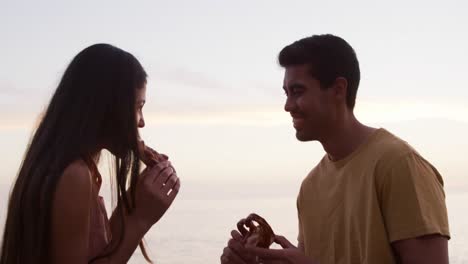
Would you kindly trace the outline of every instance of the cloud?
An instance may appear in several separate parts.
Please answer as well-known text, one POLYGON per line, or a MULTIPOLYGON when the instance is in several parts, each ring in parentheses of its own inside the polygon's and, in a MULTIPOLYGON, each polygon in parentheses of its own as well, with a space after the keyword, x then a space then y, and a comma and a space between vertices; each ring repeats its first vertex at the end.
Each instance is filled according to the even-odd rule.
POLYGON ((164 70, 157 70, 154 75, 156 79, 155 82, 156 82, 160 79, 174 83, 180 84, 191 87, 195 87, 203 89, 218 90, 230 90, 231 88, 225 83, 220 81, 213 77, 201 72, 196 71, 181 67, 177 67, 179 68, 175 68, 164 70))
MULTIPOLYGON (((163 106, 157 105, 145 114, 148 124, 154 122, 158 124, 192 123, 203 124, 260 124, 264 125, 287 124, 290 122, 290 117, 283 109, 283 101, 275 103, 270 102, 258 103, 250 101, 251 102, 224 104, 178 104, 163 106)), ((390 123, 399 123, 407 121, 435 119, 468 122, 468 106, 456 103, 450 104, 433 102, 390 100, 387 101, 363 100, 356 105, 356 117, 365 123, 375 124, 390 123)))
MULTIPOLYGON (((288 113, 284 112, 282 104, 267 103, 259 104, 252 102, 224 104, 220 103, 205 103, 199 102, 189 103, 190 99, 184 103, 168 102, 164 104, 157 102, 149 102, 154 106, 145 109, 144 113, 147 125, 176 124, 234 125, 248 125, 265 126, 287 124, 291 122, 288 113)), ((406 121, 436 119, 468 122, 468 106, 457 104, 442 104, 423 102, 386 101, 380 102, 372 101, 363 101, 357 104, 356 114, 358 118, 365 123, 373 124, 392 123, 400 123, 406 121)), ((0 115, 1 125, 0 130, 25 129, 32 128, 37 121, 41 110, 39 106, 31 107, 34 111, 17 106, 3 107, 0 115)))
POLYGON ((248 106, 250 107, 234 108, 227 108, 208 111, 187 111, 171 112, 169 111, 153 112, 145 114, 145 118, 148 125, 152 124, 156 125, 177 124, 216 125, 237 125, 242 126, 246 125, 263 126, 286 124, 290 123, 290 119, 287 113, 275 107, 258 107, 248 106))
POLYGON ((259 80, 252 79, 243 81, 238 79, 234 81, 229 79, 221 81, 212 74, 205 73, 203 72, 181 67, 164 70, 157 70, 155 73, 156 82, 160 79, 170 82, 198 88, 219 91, 228 91, 236 89, 244 89, 247 91, 255 90, 264 93, 278 95, 278 94, 282 95, 281 84, 274 84, 259 80))
POLYGON ((218 103, 229 104, 232 102, 246 102, 253 101, 260 102, 270 101, 283 95, 279 85, 275 85, 270 82, 266 82, 257 78, 251 78, 247 76, 240 78, 237 73, 231 73, 227 70, 221 74, 213 74, 210 72, 205 72, 182 67, 169 67, 165 68, 150 69, 149 72, 150 77, 149 84, 150 89, 156 89, 158 96, 155 97, 169 96, 173 99, 180 98, 189 98, 192 103, 201 102, 205 104, 207 100, 214 104, 218 103))
MULTIPOLYGON (((262 81, 254 79, 239 80, 231 82, 218 76, 213 76, 204 72, 181 67, 168 67, 164 69, 153 69, 150 75, 155 79, 150 79, 147 98, 147 103, 144 110, 148 123, 167 124, 183 123, 192 124, 196 123, 215 124, 259 124, 263 125, 282 124, 290 122, 288 115, 284 113, 283 106, 285 99, 280 87, 271 81, 262 81)), ((355 112, 359 119, 368 123, 395 122, 425 118, 442 118, 461 121, 468 121, 468 106, 456 98, 446 98, 420 99, 407 97, 403 100, 396 98, 363 97, 358 99, 355 112)), ((50 96, 50 90, 28 89, 20 89, 6 81, 0 84, 0 129, 18 129, 32 127, 40 113, 46 105, 50 96)))
POLYGON ((364 99, 357 102, 355 111, 357 116, 360 117, 363 121, 372 122, 398 122, 410 120, 436 118, 468 122, 468 105, 455 102, 454 100, 452 103, 446 102, 439 102, 436 100, 431 101, 413 100, 401 100, 397 99, 387 100, 369 100, 364 99))

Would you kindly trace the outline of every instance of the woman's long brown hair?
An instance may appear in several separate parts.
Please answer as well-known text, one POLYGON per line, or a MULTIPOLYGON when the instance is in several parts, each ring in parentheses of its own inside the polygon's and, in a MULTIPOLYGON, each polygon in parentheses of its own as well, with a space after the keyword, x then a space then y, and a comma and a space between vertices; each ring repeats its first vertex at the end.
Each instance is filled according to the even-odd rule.
MULTIPOLYGON (((145 86, 147 74, 134 55, 108 44, 95 44, 81 51, 69 64, 29 144, 11 192, 1 250, 0 264, 50 263, 51 241, 51 217, 52 203, 58 182, 65 168, 77 159, 88 159, 105 143, 111 146, 114 153, 119 153, 115 157, 115 192, 117 199, 116 212, 133 212, 135 202, 135 188, 140 168, 140 164, 137 146, 138 133, 135 114, 135 90, 145 86), (130 197, 126 196, 127 186, 130 191, 130 197)), ((108 256, 117 249, 123 239, 122 235, 114 236, 106 251, 95 259, 108 256)), ((125 226, 123 213, 120 216, 120 234, 124 234, 125 226)), ((140 247, 146 259, 151 262, 142 243, 140 247)))

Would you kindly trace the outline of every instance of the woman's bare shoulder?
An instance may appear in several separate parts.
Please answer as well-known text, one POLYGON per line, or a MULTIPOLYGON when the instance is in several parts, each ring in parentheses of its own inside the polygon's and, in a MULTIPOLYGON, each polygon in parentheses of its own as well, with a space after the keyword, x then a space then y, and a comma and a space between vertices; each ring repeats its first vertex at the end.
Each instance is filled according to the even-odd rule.
POLYGON ((56 188, 52 209, 51 252, 52 263, 70 263, 71 259, 85 263, 88 253, 88 249, 90 209, 92 205, 92 183, 90 171, 83 160, 76 160, 67 166, 63 172, 56 188))
POLYGON ((62 174, 58 183, 55 196, 57 200, 63 203, 74 203, 81 202, 79 203, 87 202, 89 203, 90 196, 92 191, 92 183, 91 174, 89 168, 86 163, 82 159, 78 159, 69 164, 65 169, 62 174))
POLYGON ((71 178, 70 180, 81 182, 79 181, 89 181, 90 179, 90 171, 88 165, 81 159, 77 159, 68 165, 65 169, 62 174, 62 177, 71 178), (89 176, 87 177, 80 177, 82 176, 89 176))

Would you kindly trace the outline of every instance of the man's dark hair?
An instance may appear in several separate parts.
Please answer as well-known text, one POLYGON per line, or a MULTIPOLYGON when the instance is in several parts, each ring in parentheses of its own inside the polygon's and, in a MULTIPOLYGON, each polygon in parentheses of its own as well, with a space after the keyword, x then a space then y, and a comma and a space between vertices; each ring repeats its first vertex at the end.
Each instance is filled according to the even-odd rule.
POLYGON ((359 63, 354 50, 344 39, 330 34, 324 35, 314 35, 297 41, 283 48, 278 56, 279 64, 283 67, 302 65, 309 65, 311 75, 319 81, 322 88, 326 89, 331 86, 338 77, 342 77, 346 79, 348 83, 346 101, 347 105, 350 109, 354 108, 357 91, 360 80, 360 74, 359 63))

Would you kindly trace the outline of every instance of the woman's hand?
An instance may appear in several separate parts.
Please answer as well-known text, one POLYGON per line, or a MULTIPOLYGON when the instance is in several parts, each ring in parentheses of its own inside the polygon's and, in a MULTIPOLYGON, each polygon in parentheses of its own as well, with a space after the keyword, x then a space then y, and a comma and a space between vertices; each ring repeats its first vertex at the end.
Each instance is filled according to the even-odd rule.
POLYGON ((169 160, 165 160, 151 167, 146 168, 141 174, 137 183, 136 189, 135 208, 133 215, 137 220, 141 228, 146 231, 162 217, 172 203, 178 193, 180 186, 180 181, 169 160))

